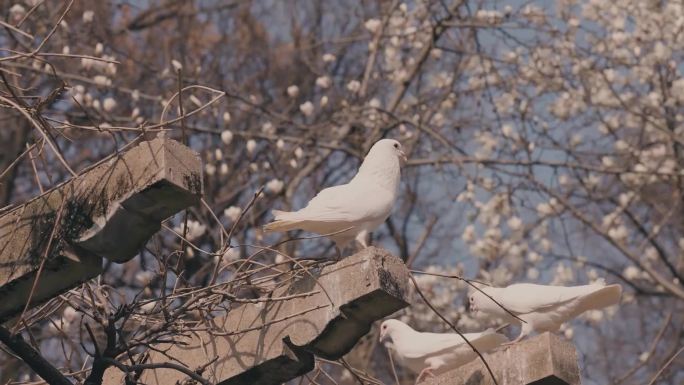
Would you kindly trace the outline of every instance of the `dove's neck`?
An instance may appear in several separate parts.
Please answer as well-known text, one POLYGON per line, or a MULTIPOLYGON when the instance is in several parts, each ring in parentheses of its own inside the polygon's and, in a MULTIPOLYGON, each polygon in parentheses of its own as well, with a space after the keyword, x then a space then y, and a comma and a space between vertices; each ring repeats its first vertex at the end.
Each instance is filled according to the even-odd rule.
POLYGON ((402 325, 402 327, 395 331, 392 336, 392 341, 395 346, 396 350, 403 351, 412 347, 411 345, 415 343, 416 339, 416 335, 420 333, 415 330, 407 325, 402 325))
POLYGON ((482 294, 482 301, 478 304, 483 312, 498 316, 507 320, 511 319, 515 320, 502 306, 506 307, 507 305, 501 298, 501 291, 506 289, 492 287, 489 287, 482 289, 489 297, 482 294), (492 301, 493 298, 496 302, 492 301), (488 298, 491 297, 492 299, 488 298), (499 304, 495 303, 498 302, 499 304))
POLYGON ((369 154, 364 160, 352 182, 359 180, 365 182, 370 181, 374 184, 385 188, 395 194, 398 188, 400 180, 400 165, 399 160, 395 155, 379 154, 369 154))

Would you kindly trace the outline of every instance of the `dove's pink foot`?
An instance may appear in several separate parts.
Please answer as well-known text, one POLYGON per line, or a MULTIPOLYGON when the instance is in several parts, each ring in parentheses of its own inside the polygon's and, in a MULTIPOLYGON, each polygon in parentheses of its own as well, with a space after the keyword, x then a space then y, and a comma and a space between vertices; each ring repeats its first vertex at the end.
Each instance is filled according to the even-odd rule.
POLYGON ((428 376, 432 377, 436 377, 435 376, 430 367, 426 367, 420 372, 416 380, 416 384, 417 384, 422 381, 428 376))

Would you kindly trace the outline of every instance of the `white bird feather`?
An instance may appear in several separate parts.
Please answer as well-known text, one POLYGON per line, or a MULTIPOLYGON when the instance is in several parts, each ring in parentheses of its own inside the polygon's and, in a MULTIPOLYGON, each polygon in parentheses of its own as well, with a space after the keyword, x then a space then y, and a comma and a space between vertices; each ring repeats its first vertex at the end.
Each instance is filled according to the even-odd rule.
MULTIPOLYGON (((458 333, 439 333, 419 332, 399 320, 390 319, 385 321, 381 325, 380 342, 391 342, 391 347, 402 364, 418 375, 418 382, 427 375, 437 375, 464 365, 477 357, 477 353, 467 344, 458 333)), ((506 337, 490 329, 480 333, 464 333, 464 336, 482 355, 508 341, 506 337)))
POLYGON ((520 334, 514 342, 518 341, 533 331, 540 332, 550 331, 554 332, 558 330, 562 324, 589 310, 597 310, 619 303, 622 291, 622 286, 615 284, 606 286, 603 282, 593 284, 567 287, 532 284, 526 283, 514 284, 504 288, 486 287, 479 288, 486 294, 473 289, 469 299, 471 311, 478 312, 522 325, 520 334))
POLYGON ((400 180, 401 161, 407 159, 399 142, 391 139, 382 139, 373 145, 353 179, 347 184, 327 188, 320 191, 303 209, 293 212, 273 210, 275 220, 264 227, 266 232, 283 231, 299 229, 327 236, 335 242, 338 249, 342 249, 355 238, 366 248, 365 235, 377 229, 389 216, 397 197, 400 180))

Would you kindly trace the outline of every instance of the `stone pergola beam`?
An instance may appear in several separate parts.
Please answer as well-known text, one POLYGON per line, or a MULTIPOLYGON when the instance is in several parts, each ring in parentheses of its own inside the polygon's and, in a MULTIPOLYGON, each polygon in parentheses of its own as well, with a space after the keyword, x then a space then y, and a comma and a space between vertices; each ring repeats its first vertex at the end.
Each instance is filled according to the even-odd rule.
MULTIPOLYGON (((499 385, 581 385, 580 375, 576 351, 574 345, 566 340, 548 332, 483 355, 497 380, 499 385)), ((424 382, 424 385, 452 385, 457 384, 480 385, 494 385, 491 376, 479 358, 465 365, 424 382)))
POLYGON ((101 162, 62 184, 22 205, 0 213, 0 299, 0 322, 22 311, 37 277, 37 283, 30 301, 31 306, 47 300, 101 273, 103 257, 118 263, 130 260, 159 228, 162 221, 188 206, 198 203, 202 193, 201 163, 198 155, 186 146, 167 138, 158 138, 153 140, 142 142, 124 153, 101 162))
MULTIPOLYGON (((291 298, 262 303, 262 305, 244 304, 230 311, 227 316, 214 319, 213 324, 221 326, 217 333, 198 332, 186 337, 179 337, 174 343, 157 346, 164 354, 151 352, 149 363, 173 362, 191 368, 197 368, 218 357, 202 374, 211 382, 222 385, 274 385, 283 383, 313 370, 315 356, 335 360, 350 351, 360 338, 369 332, 372 323, 407 306, 408 280, 409 273, 403 261, 381 249, 371 247, 309 275, 300 271, 301 278, 290 285, 276 290, 271 298, 291 298)), ((172 369, 145 370, 139 381, 151 385, 182 383, 187 377, 180 372, 172 369)), ((104 385, 124 385, 123 374, 117 368, 109 368, 105 376, 104 385)))

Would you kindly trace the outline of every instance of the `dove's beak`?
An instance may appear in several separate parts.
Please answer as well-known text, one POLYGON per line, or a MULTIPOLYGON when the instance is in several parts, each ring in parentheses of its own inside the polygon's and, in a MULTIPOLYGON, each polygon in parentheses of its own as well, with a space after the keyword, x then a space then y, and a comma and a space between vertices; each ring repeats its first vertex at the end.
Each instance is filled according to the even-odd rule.
POLYGON ((382 331, 381 331, 379 339, 379 342, 382 343, 386 341, 388 339, 387 336, 386 332, 382 331))
POLYGON ((406 164, 408 160, 406 155, 403 151, 399 151, 400 158, 402 162, 402 164, 406 164))
POLYGON ((472 313, 476 313, 478 310, 476 305, 475 302, 472 297, 469 300, 469 311, 472 313))

